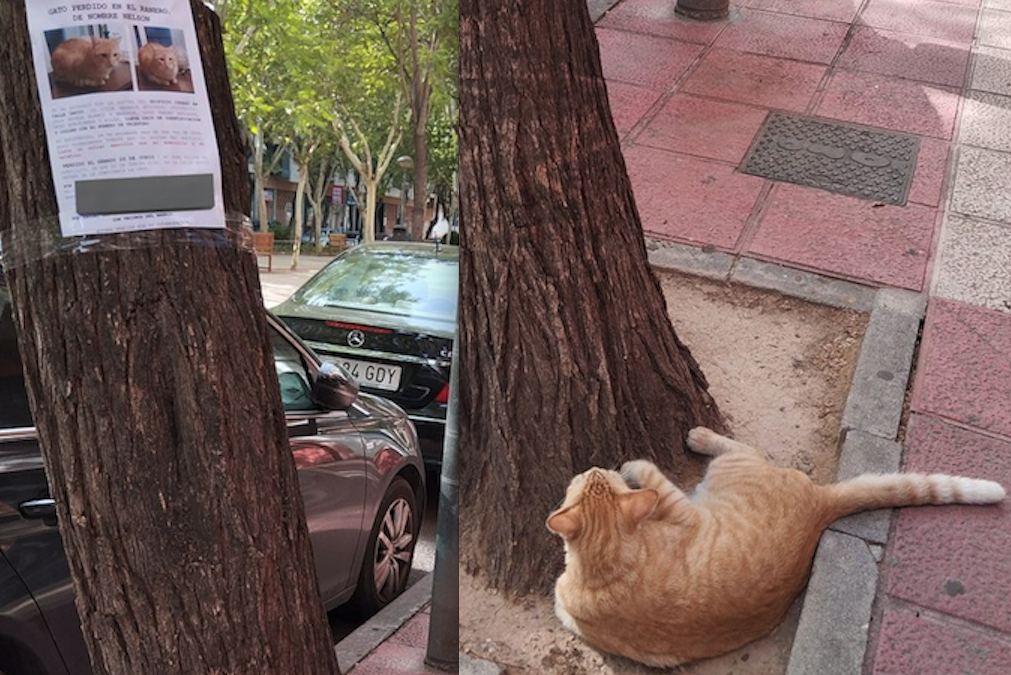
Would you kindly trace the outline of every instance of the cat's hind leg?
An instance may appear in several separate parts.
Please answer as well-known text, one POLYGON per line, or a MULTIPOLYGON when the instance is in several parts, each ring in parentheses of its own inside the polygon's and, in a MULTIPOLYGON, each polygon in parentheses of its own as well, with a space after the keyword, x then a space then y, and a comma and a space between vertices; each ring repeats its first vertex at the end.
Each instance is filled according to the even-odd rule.
POLYGON ((734 452, 746 453, 765 459, 765 454, 755 448, 716 433, 705 427, 696 427, 690 430, 687 439, 687 445, 693 451, 699 454, 716 457, 734 452))
POLYGON ((670 481, 656 465, 646 460, 635 460, 624 463, 619 473, 630 487, 655 489, 659 496, 658 504, 651 518, 658 520, 681 521, 685 516, 685 508, 691 508, 691 504, 688 498, 674 483, 670 481))

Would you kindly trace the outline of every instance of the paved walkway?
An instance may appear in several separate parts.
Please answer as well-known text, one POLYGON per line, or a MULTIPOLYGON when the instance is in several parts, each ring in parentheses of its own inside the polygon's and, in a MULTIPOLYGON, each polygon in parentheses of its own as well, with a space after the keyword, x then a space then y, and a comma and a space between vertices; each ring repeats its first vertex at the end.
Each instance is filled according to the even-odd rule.
POLYGON ((271 308, 287 299, 293 292, 334 258, 330 256, 300 255, 297 270, 291 271, 291 254, 274 254, 272 270, 268 272, 266 257, 259 256, 261 286, 265 306, 271 308))
MULTIPOLYGON (((904 470, 955 473, 995 479, 1011 489, 1011 0, 741 0, 728 22, 701 24, 675 17, 673 0, 622 0, 599 19, 597 31, 613 110, 646 231, 650 236, 785 265, 871 286, 906 289, 930 296, 911 396, 903 462, 904 470), (921 142, 907 204, 892 206, 743 174, 737 170, 770 110, 797 113, 913 134, 921 142)), ((871 675, 1011 674, 1011 504, 1002 506, 904 510, 893 518, 883 560, 863 673, 871 675)))
POLYGON ((427 675, 436 674, 445 675, 444 671, 437 670, 424 664, 427 647, 431 604, 425 604, 423 608, 394 633, 354 666, 349 672, 355 675, 427 675))

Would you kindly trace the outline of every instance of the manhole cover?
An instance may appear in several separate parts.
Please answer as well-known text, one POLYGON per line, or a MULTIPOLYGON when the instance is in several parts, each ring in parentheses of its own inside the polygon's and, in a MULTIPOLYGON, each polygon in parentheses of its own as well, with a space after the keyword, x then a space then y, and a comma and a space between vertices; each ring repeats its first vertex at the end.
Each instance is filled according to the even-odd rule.
POLYGON ((772 112, 766 119, 741 166, 741 172, 895 205, 905 205, 919 149, 919 138, 909 135, 848 124, 772 112))

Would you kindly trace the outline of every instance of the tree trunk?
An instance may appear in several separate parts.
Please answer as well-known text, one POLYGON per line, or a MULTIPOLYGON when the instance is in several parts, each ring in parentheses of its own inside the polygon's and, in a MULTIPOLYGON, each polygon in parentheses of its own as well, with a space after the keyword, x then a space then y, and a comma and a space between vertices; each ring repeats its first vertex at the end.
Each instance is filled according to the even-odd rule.
MULTIPOLYGON (((153 233, 158 244, 129 249, 66 253, 7 269, 30 397, 76 593, 77 606, 96 675, 289 673, 329 675, 338 671, 331 638, 320 602, 297 476, 289 447, 253 255, 232 245, 213 247, 184 243, 178 232, 153 233)), ((0 225, 22 253, 43 228, 58 235, 57 206, 33 70, 23 2, 0 1, 0 63, 0 225)), ((228 84, 219 22, 199 1, 192 4, 220 150, 226 211, 246 212, 249 204, 246 162, 228 84)), ((105 235, 94 239, 126 247, 132 235, 105 235)))
POLYGON ((365 183, 366 191, 366 207, 362 224, 362 243, 370 243, 375 241, 375 224, 377 201, 378 180, 371 177, 362 177, 361 182, 365 183))
POLYGON ((461 258, 461 455, 462 557, 468 570, 485 574, 492 585, 513 594, 549 591, 562 567, 562 544, 545 529, 545 517, 561 501, 570 478, 591 466, 617 467, 624 459, 649 458, 684 482, 698 479, 704 462, 684 449, 686 431, 701 423, 721 430, 722 421, 700 369, 673 331, 659 284, 648 265, 643 233, 610 111, 594 31, 584 0, 504 0, 498 3, 464 0, 461 4, 461 171, 463 220, 461 258))
POLYGON ((256 133, 254 137, 254 199, 256 200, 258 216, 257 231, 266 232, 269 228, 269 220, 267 216, 267 207, 265 191, 265 169, 264 165, 265 149, 265 141, 263 135, 262 127, 258 124, 256 133))
POLYGON ((307 157, 305 162, 299 161, 299 181, 297 185, 294 207, 294 227, 292 232, 293 240, 292 256, 290 270, 297 270, 300 252, 302 235, 304 228, 304 220, 305 198, 306 188, 309 181, 309 175, 310 169, 307 157))
POLYGON ((428 183, 428 165, 427 126, 430 112, 431 86, 427 81, 414 82, 414 93, 412 109, 414 164, 414 196, 411 221, 412 240, 423 240, 426 227, 426 210, 429 192, 428 183))

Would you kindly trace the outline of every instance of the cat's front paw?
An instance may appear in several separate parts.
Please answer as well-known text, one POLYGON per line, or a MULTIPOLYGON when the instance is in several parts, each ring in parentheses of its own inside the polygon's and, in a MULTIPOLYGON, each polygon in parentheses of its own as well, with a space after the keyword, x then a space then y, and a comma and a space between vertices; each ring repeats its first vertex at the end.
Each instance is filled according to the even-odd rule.
POLYGON ((620 475, 629 487, 636 489, 643 487, 646 481, 646 477, 653 472, 658 470, 652 462, 642 459, 625 462, 620 469, 620 475))
POLYGON ((710 449, 714 441, 718 438, 717 434, 708 428, 700 426, 692 429, 688 432, 687 443, 688 447, 693 451, 700 454, 712 454, 710 449))

